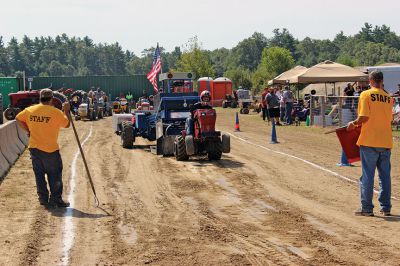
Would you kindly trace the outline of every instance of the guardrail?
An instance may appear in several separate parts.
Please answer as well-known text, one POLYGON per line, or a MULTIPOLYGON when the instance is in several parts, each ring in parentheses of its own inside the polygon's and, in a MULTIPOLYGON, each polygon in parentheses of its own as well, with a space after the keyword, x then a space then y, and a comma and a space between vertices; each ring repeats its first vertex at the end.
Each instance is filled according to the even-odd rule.
POLYGON ((17 160, 27 147, 29 140, 29 138, 25 130, 24 130, 18 125, 16 121, 10 121, 0 126, 0 180, 7 174, 11 167, 17 160))

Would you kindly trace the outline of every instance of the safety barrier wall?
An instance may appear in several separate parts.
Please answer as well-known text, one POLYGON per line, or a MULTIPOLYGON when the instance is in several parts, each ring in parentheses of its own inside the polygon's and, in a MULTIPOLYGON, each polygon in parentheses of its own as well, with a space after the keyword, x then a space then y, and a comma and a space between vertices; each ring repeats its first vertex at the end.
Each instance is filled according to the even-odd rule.
POLYGON ((26 132, 18 125, 16 121, 10 121, 0 126, 0 179, 2 179, 7 173, 11 167, 17 160, 26 148, 28 144, 29 138, 26 132))

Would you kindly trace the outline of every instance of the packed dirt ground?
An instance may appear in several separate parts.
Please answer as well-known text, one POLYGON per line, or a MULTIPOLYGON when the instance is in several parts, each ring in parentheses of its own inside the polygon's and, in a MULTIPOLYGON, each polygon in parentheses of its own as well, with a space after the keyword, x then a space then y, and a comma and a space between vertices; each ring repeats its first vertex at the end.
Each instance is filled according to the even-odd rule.
POLYGON ((393 151, 393 216, 384 218, 378 214, 379 206, 375 199, 375 217, 355 217, 352 212, 359 207, 359 194, 357 182, 361 172, 359 164, 352 168, 340 168, 335 165, 340 160, 340 148, 335 135, 324 135, 322 129, 291 126, 277 128, 279 144, 269 145, 271 127, 254 114, 240 116, 241 132, 234 132, 235 110, 220 110, 218 112, 218 129, 233 134, 231 138, 232 151, 217 162, 210 162, 204 158, 194 158, 187 162, 178 162, 173 158, 165 158, 151 154, 148 141, 139 140, 133 150, 123 149, 111 126, 111 117, 97 122, 77 122, 77 127, 82 140, 87 139, 84 147, 101 204, 101 210, 93 205, 93 198, 80 157, 75 160, 78 149, 71 129, 63 130, 60 138, 61 152, 64 163, 64 195, 74 202, 69 211, 48 211, 37 203, 34 178, 28 152, 24 153, 0 186, 0 265, 140 265, 146 264, 163 265, 396 265, 400 265, 400 197, 400 150, 397 142, 393 151))

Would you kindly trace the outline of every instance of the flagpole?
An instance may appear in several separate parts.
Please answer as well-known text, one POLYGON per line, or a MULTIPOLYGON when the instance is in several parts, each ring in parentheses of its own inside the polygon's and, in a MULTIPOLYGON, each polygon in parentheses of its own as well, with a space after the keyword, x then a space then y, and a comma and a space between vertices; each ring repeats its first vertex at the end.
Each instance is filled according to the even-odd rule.
POLYGON ((159 48, 159 44, 157 41, 157 48, 159 49, 160 57, 160 67, 161 71, 160 69, 160 74, 162 74, 163 73, 162 64, 161 49, 159 48))
MULTIPOLYGON (((160 60, 161 70, 160 74, 164 73, 163 72, 162 66, 161 53, 161 49, 160 52, 160 60)), ((157 47, 159 47, 159 43, 157 43, 157 47)))

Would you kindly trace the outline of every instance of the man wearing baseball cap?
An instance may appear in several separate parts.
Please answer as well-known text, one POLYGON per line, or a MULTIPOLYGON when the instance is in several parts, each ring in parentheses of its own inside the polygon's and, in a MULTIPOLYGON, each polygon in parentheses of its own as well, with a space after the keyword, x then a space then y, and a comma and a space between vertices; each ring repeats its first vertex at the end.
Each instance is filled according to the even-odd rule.
POLYGON ((370 89, 361 93, 359 98, 358 113, 358 118, 354 121, 349 122, 348 126, 348 130, 353 130, 355 127, 362 126, 360 135, 357 144, 360 148, 360 153, 362 164, 362 176, 360 180, 360 185, 361 207, 355 213, 356 215, 367 216, 374 216, 373 210, 374 206, 372 202, 374 187, 374 179, 376 168, 378 171, 380 190, 378 200, 380 204, 380 211, 382 215, 389 216, 391 212, 391 150, 393 146, 391 121, 392 123, 392 101, 390 96, 383 88, 383 73, 380 71, 374 71, 369 74, 370 89))
POLYGON ((62 196, 63 189, 62 176, 63 165, 59 151, 59 147, 57 141, 60 128, 68 128, 70 125, 68 118, 70 107, 68 102, 63 104, 63 112, 53 106, 53 93, 51 89, 42 89, 40 92, 40 103, 36 105, 26 108, 17 115, 16 119, 20 124, 24 128, 29 132, 29 148, 31 156, 33 169, 36 178, 37 192, 40 204, 45 206, 54 207, 68 207, 70 203, 63 201, 62 196), (45 175, 47 175, 47 179, 50 187, 50 196, 47 186, 45 175))

